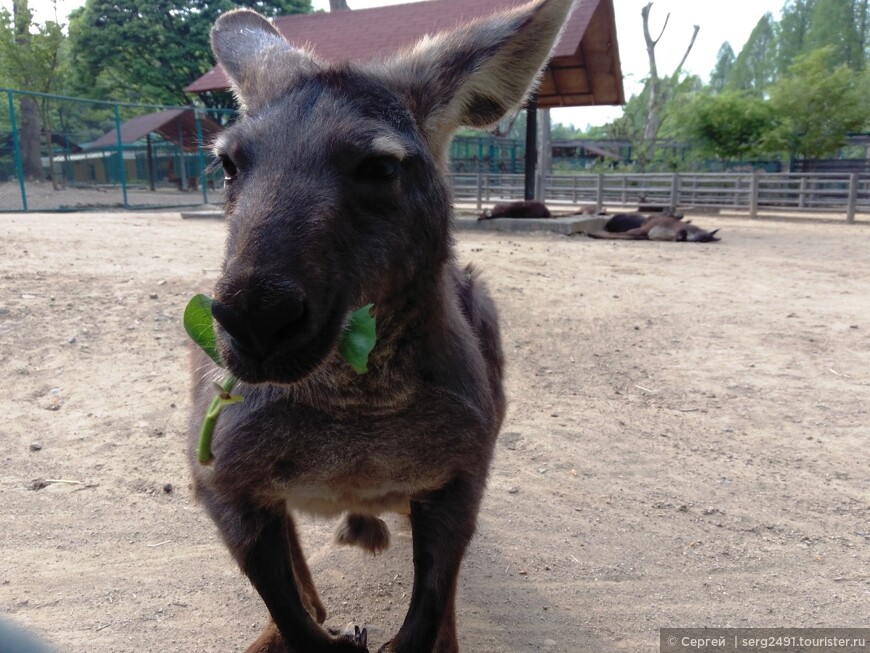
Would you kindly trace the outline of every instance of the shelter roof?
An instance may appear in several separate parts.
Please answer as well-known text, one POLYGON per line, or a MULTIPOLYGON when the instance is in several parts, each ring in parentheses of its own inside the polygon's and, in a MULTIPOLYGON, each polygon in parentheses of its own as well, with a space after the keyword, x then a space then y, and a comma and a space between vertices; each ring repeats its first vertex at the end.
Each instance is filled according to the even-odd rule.
MULTIPOLYGON (((522 4, 522 0, 427 0, 418 2, 376 8, 285 16, 274 19, 275 27, 292 43, 312 49, 317 56, 328 61, 365 61, 390 55, 412 45, 425 35, 448 30, 471 20, 522 4)), ((624 104, 624 96, 612 0, 579 0, 555 48, 538 93, 538 107, 547 107, 624 104)), ((228 89, 230 83, 219 64, 187 87, 187 91, 196 93, 228 89)))
MULTIPOLYGON (((194 109, 168 109, 158 112, 141 115, 124 122, 120 126, 121 143, 128 144, 139 141, 150 133, 157 133, 166 140, 171 141, 187 150, 196 150, 200 138, 207 142, 213 136, 221 131, 222 127, 216 122, 206 117, 200 118, 201 134, 197 131, 194 109)), ((97 149, 117 146, 118 140, 117 130, 113 129, 89 144, 87 149, 97 149)))

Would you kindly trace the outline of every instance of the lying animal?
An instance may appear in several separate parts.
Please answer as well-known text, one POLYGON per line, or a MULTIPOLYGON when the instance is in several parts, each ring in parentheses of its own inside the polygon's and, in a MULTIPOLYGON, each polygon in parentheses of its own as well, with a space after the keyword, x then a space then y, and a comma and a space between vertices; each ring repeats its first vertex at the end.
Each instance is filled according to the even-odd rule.
POLYGON ((638 213, 631 214, 617 214, 610 218, 604 226, 604 231, 612 233, 619 233, 640 227, 649 217, 638 213))
MULTIPOLYGON (((640 225, 621 232, 613 232, 606 230, 588 234, 591 238, 606 239, 647 240, 686 242, 711 242, 721 240, 715 236, 719 229, 709 232, 681 219, 669 216, 658 215, 643 219, 640 225)), ((631 220, 635 220, 635 216, 631 216, 631 220)))
POLYGON ((477 220, 495 219, 498 218, 551 218, 552 214, 543 202, 529 200, 506 202, 497 204, 491 209, 484 210, 477 220))

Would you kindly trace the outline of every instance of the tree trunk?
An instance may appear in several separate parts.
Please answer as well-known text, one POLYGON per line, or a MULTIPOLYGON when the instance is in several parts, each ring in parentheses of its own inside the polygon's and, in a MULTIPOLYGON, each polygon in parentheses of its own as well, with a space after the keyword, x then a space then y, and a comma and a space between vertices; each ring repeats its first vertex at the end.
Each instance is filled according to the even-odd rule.
MULTIPOLYGON (((663 120, 663 111, 669 100, 669 88, 663 85, 658 73, 655 54, 655 48, 666 28, 670 14, 666 16, 664 24, 658 37, 653 39, 649 30, 649 15, 653 2, 649 2, 642 10, 643 30, 649 62, 650 74, 647 84, 649 89, 647 119, 645 125, 642 143, 638 148, 638 163, 642 172, 655 155, 655 142, 663 120)), ((669 86, 675 86, 680 72, 693 46, 700 28, 695 24, 693 35, 680 63, 671 75, 672 84, 669 86)))
MULTIPOLYGON (((25 178, 29 180, 43 180, 43 175, 40 153, 41 125, 38 103, 35 98, 28 96, 22 96, 20 102, 20 114, 18 118, 22 165, 25 178)), ((13 0, 13 9, 15 36, 16 45, 20 48, 30 48, 30 30, 31 15, 26 0, 13 0)), ((24 88, 32 88, 33 78, 33 72, 25 70, 24 88)))
POLYGON ((349 10, 346 0, 330 0, 330 11, 333 12, 341 10, 349 10))
POLYGON ((41 124, 38 104, 34 98, 27 96, 23 96, 20 102, 19 129, 19 137, 21 148, 22 165, 25 178, 31 181, 40 181, 44 178, 41 159, 41 124))

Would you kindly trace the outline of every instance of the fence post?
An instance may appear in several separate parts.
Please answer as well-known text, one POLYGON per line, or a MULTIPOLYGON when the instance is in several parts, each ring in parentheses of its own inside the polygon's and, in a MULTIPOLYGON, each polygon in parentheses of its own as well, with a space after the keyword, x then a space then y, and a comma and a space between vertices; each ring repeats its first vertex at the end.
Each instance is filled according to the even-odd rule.
POLYGON ((13 93, 10 89, 7 93, 13 141, 13 153, 17 177, 19 182, 23 211, 28 211, 26 191, 20 147, 20 141, 14 105, 13 93))
POLYGON ((603 208, 604 186, 604 177, 603 173, 598 173, 596 181, 596 205, 598 213, 602 212, 603 208))
POLYGON ((759 183, 760 173, 757 169, 752 172, 750 187, 750 218, 758 218, 759 183))
POLYGON ((805 200, 807 185, 807 177, 801 177, 800 181, 798 203, 798 208, 805 208, 805 200))
POLYGON ((577 186, 578 178, 575 173, 572 178, 572 203, 576 205, 577 203, 577 186))
POLYGON ((123 157, 123 145, 121 131, 121 123, 119 105, 115 103, 114 108, 115 126, 117 138, 117 147, 119 162, 119 179, 122 187, 123 205, 125 208, 129 208, 127 189, 125 163, 123 157))
POLYGON ((849 180, 848 207, 847 212, 847 222, 852 223, 855 221, 855 216, 857 205, 857 200, 859 181, 859 176, 857 172, 851 172, 849 180))
POLYGON ((200 172, 200 180, 202 187, 203 200, 204 204, 208 204, 208 178, 205 172, 205 156, 203 148, 203 142, 202 119, 204 116, 204 110, 200 108, 195 108, 194 113, 196 132, 197 143, 198 165, 200 172))
POLYGON ((477 172, 476 207, 479 214, 482 210, 483 192, 483 183, 482 172, 479 166, 477 172))
POLYGON ((674 212, 675 214, 679 199, 680 185, 680 177, 678 173, 673 173, 671 187, 670 208, 673 214, 674 212))

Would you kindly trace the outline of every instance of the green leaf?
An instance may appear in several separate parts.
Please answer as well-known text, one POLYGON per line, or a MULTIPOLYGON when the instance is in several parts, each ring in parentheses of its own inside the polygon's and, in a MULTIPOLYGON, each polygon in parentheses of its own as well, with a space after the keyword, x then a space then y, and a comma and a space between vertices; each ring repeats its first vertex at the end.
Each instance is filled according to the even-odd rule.
POLYGON ((201 294, 196 294, 189 302, 184 312, 183 321, 185 329, 192 340, 216 363, 221 367, 225 367, 220 358, 217 348, 211 310, 212 300, 208 296, 201 294))
POLYGON ((370 313, 373 304, 369 304, 351 314, 349 321, 338 345, 339 353, 353 368, 359 375, 368 372, 367 366, 368 358, 376 343, 376 320, 370 313))

